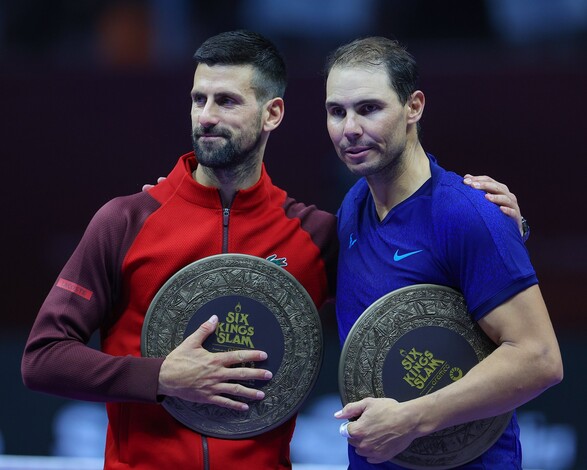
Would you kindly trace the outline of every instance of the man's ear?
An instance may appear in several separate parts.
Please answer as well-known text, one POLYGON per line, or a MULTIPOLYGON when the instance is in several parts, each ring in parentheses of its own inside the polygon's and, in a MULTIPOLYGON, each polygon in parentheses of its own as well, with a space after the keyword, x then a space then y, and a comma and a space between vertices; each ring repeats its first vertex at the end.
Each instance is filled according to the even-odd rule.
POLYGON ((265 104, 264 115, 264 119, 263 130, 269 132, 275 130, 280 124, 284 116, 284 101, 282 97, 277 97, 270 100, 265 104))
POLYGON ((417 123, 422 117, 425 105, 425 97, 423 92, 419 90, 415 90, 412 94, 408 100, 407 104, 409 108, 408 113, 408 123, 417 123))

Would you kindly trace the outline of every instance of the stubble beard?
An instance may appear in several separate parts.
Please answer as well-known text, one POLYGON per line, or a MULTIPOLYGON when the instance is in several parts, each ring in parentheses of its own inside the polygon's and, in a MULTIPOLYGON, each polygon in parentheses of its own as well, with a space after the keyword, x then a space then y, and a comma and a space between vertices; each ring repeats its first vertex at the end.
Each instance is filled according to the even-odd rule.
POLYGON ((383 177, 392 180, 402 173, 404 168, 404 161, 403 154, 397 151, 391 154, 387 152, 383 154, 379 148, 374 147, 379 155, 379 158, 369 161, 365 161, 359 164, 350 163, 345 160, 343 151, 339 151, 339 157, 343 162, 349 171, 355 176, 368 178, 371 177, 383 177))
POLYGON ((236 179, 245 178, 255 167, 261 143, 261 134, 260 129, 241 136, 235 139, 229 131, 216 132, 215 130, 214 135, 219 135, 224 138, 224 142, 216 142, 208 144, 199 142, 199 137, 208 134, 201 127, 192 132, 192 138, 193 148, 199 165, 201 165, 212 172, 221 172, 226 175, 227 174, 236 179))

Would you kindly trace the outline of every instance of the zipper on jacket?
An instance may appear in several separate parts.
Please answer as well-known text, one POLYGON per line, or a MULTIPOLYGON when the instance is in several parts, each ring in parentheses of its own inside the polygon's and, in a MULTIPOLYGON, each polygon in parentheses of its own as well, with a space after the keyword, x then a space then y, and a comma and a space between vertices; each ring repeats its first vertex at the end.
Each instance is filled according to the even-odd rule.
POLYGON ((203 470, 209 470, 209 448, 208 443, 207 436, 201 434, 203 453, 203 470))
POLYGON ((228 253, 228 231, 230 212, 230 208, 226 206, 223 210, 223 223, 222 246, 222 253, 228 253))
MULTIPOLYGON (((223 208, 222 213, 222 253, 228 253, 228 233, 230 213, 230 205, 232 204, 232 200, 228 206, 223 208)), ((203 458, 203 470, 209 470, 209 447, 208 443, 207 436, 201 435, 202 442, 203 458)))

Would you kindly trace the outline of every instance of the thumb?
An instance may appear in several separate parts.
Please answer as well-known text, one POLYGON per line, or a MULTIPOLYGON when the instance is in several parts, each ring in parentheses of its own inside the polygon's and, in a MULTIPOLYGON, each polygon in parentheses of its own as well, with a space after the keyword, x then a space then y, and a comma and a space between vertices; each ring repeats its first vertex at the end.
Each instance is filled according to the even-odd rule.
POLYGON ((334 414, 335 418, 342 419, 351 419, 360 416, 366 408, 366 403, 365 399, 356 402, 352 402, 347 404, 343 409, 338 411, 334 414))
POLYGON ((201 347, 203 343, 215 330, 217 326, 218 322, 218 318, 216 315, 212 315, 207 321, 200 325, 200 327, 196 330, 189 336, 185 340, 189 345, 195 348, 201 347))

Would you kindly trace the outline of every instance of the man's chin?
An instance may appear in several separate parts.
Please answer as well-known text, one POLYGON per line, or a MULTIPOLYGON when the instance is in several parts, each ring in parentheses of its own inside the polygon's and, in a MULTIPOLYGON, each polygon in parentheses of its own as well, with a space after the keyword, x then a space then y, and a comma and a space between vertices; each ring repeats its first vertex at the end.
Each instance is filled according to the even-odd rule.
POLYGON ((232 159, 224 150, 224 146, 214 145, 199 145, 194 147, 194 152, 199 163, 205 166, 214 167, 221 167, 229 164, 232 159))
POLYGON ((211 169, 229 169, 234 165, 230 162, 224 161, 220 161, 217 159, 211 159, 203 157, 203 158, 199 157, 196 153, 197 162, 201 165, 211 169))
POLYGON ((198 139, 197 145, 194 146, 195 149, 200 151, 200 153, 209 152, 217 152, 224 148, 227 144, 226 140, 219 138, 221 139, 212 139, 203 141, 198 139))
POLYGON ((359 163, 355 162, 345 162, 347 169, 353 174, 359 176, 367 176, 372 173, 372 169, 367 163, 363 162, 359 163))

